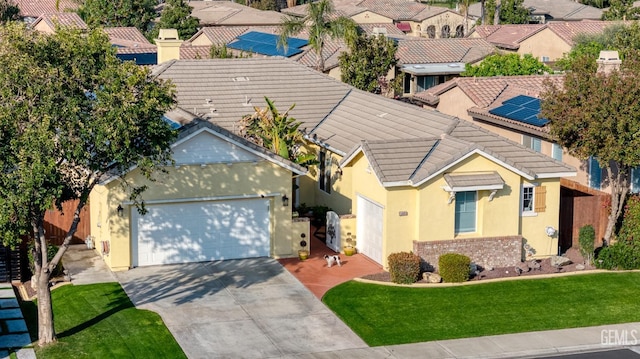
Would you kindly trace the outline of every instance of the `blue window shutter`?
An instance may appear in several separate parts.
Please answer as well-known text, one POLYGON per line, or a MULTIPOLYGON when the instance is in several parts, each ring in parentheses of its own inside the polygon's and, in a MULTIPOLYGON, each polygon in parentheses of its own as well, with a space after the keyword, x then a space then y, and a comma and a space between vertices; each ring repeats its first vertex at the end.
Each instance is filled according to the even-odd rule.
POLYGON ((559 145, 555 143, 553 143, 552 146, 552 157, 557 160, 560 161, 562 161, 563 155, 563 151, 562 146, 559 145))
POLYGON ((532 138, 531 142, 532 144, 531 148, 535 151, 537 152, 541 152, 541 140, 538 138, 532 138))
POLYGON ((598 161, 593 157, 589 157, 588 161, 589 167, 589 184, 591 188, 597 189, 601 189, 602 175, 602 169, 599 165, 598 161))

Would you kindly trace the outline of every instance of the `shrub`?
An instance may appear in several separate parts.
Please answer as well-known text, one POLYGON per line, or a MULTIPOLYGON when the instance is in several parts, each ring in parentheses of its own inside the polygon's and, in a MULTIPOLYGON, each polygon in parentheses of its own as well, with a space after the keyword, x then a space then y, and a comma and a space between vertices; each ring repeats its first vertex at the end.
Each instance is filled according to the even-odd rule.
POLYGON ((470 258, 464 255, 455 253, 449 253, 439 256, 439 272, 444 282, 463 282, 468 280, 470 275, 470 258))
MULTIPOLYGON (((28 254, 29 266, 31 273, 35 273, 34 252, 34 246, 31 242, 28 249, 28 254)), ((58 250, 59 246, 49 244, 47 247, 47 257, 49 262, 54 257, 58 250)), ((53 270, 51 277, 59 276, 63 274, 63 266, 61 260, 53 270)))
POLYGON ((636 241, 620 240, 614 244, 603 248, 599 253, 595 264, 597 268, 613 270, 618 269, 628 270, 633 269, 640 269, 640 244, 636 241))
POLYGON ((594 251, 595 231, 593 225, 586 225, 581 227, 579 231, 579 241, 580 251, 583 257, 588 263, 592 263, 592 258, 594 251))
POLYGON ((617 237, 621 240, 632 241, 640 241, 640 196, 636 195, 633 195, 628 197, 624 210, 623 220, 617 237))
POLYGON ((416 282, 420 273, 420 257, 410 252, 401 252, 397 253, 393 253, 388 256, 389 273, 390 273, 392 282, 402 284, 411 284, 416 282))

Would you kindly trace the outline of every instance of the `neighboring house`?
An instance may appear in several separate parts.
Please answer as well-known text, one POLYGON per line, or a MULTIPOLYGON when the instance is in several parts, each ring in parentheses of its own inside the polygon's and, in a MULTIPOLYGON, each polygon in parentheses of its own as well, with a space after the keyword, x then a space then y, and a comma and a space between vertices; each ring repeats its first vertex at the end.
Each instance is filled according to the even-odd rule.
MULTIPOLYGON (((249 256, 293 256, 298 245, 296 222, 291 222, 291 208, 280 205, 280 197, 287 195, 295 204, 326 205, 344 217, 329 233, 336 233, 336 249, 341 250, 348 231, 357 236, 356 245, 360 252, 385 266, 388 254, 401 251, 414 251, 435 267, 439 253, 451 251, 466 253, 481 266, 508 266, 525 258, 524 243, 535 258, 557 254, 558 242, 554 230, 559 227, 560 177, 575 175, 575 169, 460 119, 358 90, 284 58, 252 58, 246 59, 169 61, 156 68, 153 75, 175 83, 179 111, 184 121, 171 114, 166 116, 186 126, 192 116, 216 124, 211 127, 184 130, 173 148, 177 167, 168 167, 169 174, 159 176, 144 195, 150 213, 139 216, 113 179, 96 189, 91 198, 92 229, 97 241, 108 241, 111 255, 106 261, 112 268, 123 269, 131 266, 167 262, 208 260, 212 253, 230 253, 213 258, 243 257, 247 251, 226 252, 225 246, 238 247, 238 242, 259 245, 249 256), (295 104, 289 115, 303 123, 300 127, 308 141, 305 150, 317 153, 320 165, 312 167, 307 175, 295 176, 296 189, 292 190, 291 175, 304 172, 288 162, 251 147, 235 136, 239 119, 265 105, 264 96, 269 97, 280 110, 295 104), (225 224, 235 214, 243 227, 262 234, 269 244, 250 235, 241 240, 225 224), (260 224, 246 226, 257 217, 260 224)), ((134 170, 127 175, 136 184, 143 184, 134 170)))
POLYGON ((465 64, 477 64, 486 57, 498 51, 495 46, 483 39, 470 39, 466 38, 458 39, 427 39, 403 38, 398 40, 398 48, 396 55, 398 62, 397 67, 399 76, 403 76, 403 94, 407 96, 420 92, 456 77, 465 70, 465 64))
POLYGON ((29 24, 30 28, 43 33, 52 34, 56 31, 56 28, 61 27, 74 28, 87 31, 88 27, 78 14, 73 12, 69 12, 67 13, 55 13, 43 14, 29 24))
MULTIPOLYGON (((209 122, 201 120, 183 110, 177 109, 166 114, 167 121, 181 130, 172 148, 175 164, 166 168, 167 173, 158 176, 155 182, 148 181, 136 168, 121 176, 134 185, 148 185, 144 195, 146 214, 140 214, 123 191, 120 177, 116 175, 106 178, 92 192, 90 198, 92 234, 95 238, 107 264, 112 270, 123 270, 138 266, 271 256, 291 256, 300 238, 298 228, 292 221, 291 207, 283 205, 283 197, 290 196, 292 175, 304 175, 306 170, 209 122)), ((308 233, 308 222, 301 230, 308 233)))
POLYGON ((578 21, 574 22, 552 22, 545 24, 513 25, 483 25, 475 27, 468 37, 483 38, 502 50, 517 53, 521 55, 529 54, 543 62, 554 62, 570 51, 574 44, 574 40, 577 35, 584 34, 588 35, 601 33, 607 27, 616 23, 601 21, 578 21))
POLYGON ((141 65, 157 65, 157 47, 146 39, 146 38, 136 27, 114 27, 112 28, 105 28, 104 30, 107 34, 111 43, 117 50, 116 56, 124 61, 135 61, 136 64, 141 65))
POLYGON ((56 14, 74 12, 79 8, 79 2, 71 0, 15 0, 14 2, 20 10, 19 16, 27 23, 31 23, 44 14, 56 14))
MULTIPOLYGON (((602 210, 604 198, 609 189, 603 185, 604 173, 594 158, 586 161, 580 160, 567 153, 549 134, 550 129, 548 121, 538 118, 540 107, 539 95, 544 89, 545 82, 549 81, 561 86, 565 75, 540 75, 534 76, 462 77, 457 78, 417 94, 413 97, 414 101, 442 112, 476 124, 486 129, 578 169, 577 176, 571 179, 562 179, 562 218, 560 229, 560 245, 563 251, 578 243, 579 228, 586 224, 594 225, 598 238, 602 238, 606 224, 606 214, 602 210)), ((640 179, 640 171, 633 171, 634 184, 640 179)), ((637 192, 640 188, 632 188, 637 192)))
MULTIPOLYGON (((524 0, 522 5, 530 11, 530 22, 542 24, 555 21, 601 20, 603 10, 571 0, 524 0)), ((469 8, 469 15, 475 19, 481 18, 481 3, 474 3, 469 8)))
MULTIPOLYGON (((408 0, 363 0, 356 2, 349 2, 333 1, 337 16, 344 16, 352 19, 358 24, 381 24, 385 23, 393 25, 407 35, 435 38, 465 37, 465 26, 469 27, 473 25, 472 20, 465 24, 464 16, 448 8, 427 5, 419 2, 408 0)), ((282 9, 282 12, 289 15, 302 17, 306 15, 308 5, 304 4, 292 8, 282 9)))
POLYGON ((265 11, 246 6, 232 1, 214 0, 197 0, 195 1, 189 1, 187 4, 193 8, 191 15, 199 20, 200 26, 204 27, 213 26, 254 26, 279 25, 286 16, 276 11, 265 11))

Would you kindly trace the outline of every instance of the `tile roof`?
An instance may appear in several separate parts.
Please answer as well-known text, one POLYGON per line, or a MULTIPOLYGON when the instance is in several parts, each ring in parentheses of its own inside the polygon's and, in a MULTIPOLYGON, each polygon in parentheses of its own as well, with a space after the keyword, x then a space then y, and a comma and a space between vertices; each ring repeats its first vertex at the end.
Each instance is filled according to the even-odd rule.
POLYGON ((104 28, 105 33, 107 34, 109 38, 111 43, 119 47, 134 48, 143 47, 147 48, 151 47, 155 47, 155 45, 148 41, 140 31, 140 30, 134 27, 112 27, 110 28, 104 28))
POLYGON ((199 19, 201 26, 228 25, 279 25, 286 15, 273 11, 265 11, 252 8, 232 1, 214 0, 195 0, 188 3, 193 9, 191 15, 199 19))
POLYGON ((78 29, 85 30, 89 28, 84 21, 80 17, 77 13, 73 12, 62 13, 58 12, 59 13, 49 13, 40 15, 34 22, 29 25, 31 28, 35 27, 38 23, 43 22, 47 24, 51 29, 55 29, 56 26, 77 28, 78 29))
POLYGON ((369 35, 374 35, 374 29, 377 28, 379 29, 382 28, 386 30, 386 34, 390 36, 402 36, 406 34, 398 28, 396 24, 388 23, 369 23, 365 24, 358 24, 358 27, 365 33, 369 35))
MULTIPOLYGON (((523 5, 525 8, 532 9, 532 15, 546 15, 555 21, 570 20, 581 20, 586 19, 597 20, 601 19, 603 10, 590 6, 581 4, 578 2, 571 0, 524 0, 523 5)), ((481 8, 480 3, 474 3, 469 8, 469 15, 474 17, 479 18, 481 14, 481 8)))
POLYGON ((447 184, 451 188, 479 187, 496 186, 502 186, 506 183, 497 172, 494 171, 490 172, 485 172, 461 173, 463 174, 455 173, 445 174, 444 178, 447 184))
MULTIPOLYGON (((330 39, 326 41, 322 51, 322 55, 325 62, 323 71, 328 71, 339 66, 339 62, 338 57, 342 52, 347 51, 348 47, 343 41, 330 39)), ((299 56, 294 58, 298 62, 312 68, 316 68, 316 58, 317 60, 316 52, 311 47, 307 47, 305 51, 299 56)))
MULTIPOLYGON (((188 60, 172 61, 156 66, 153 74, 163 79, 170 79, 176 85, 178 105, 182 109, 207 119, 228 130, 233 132, 239 119, 255 110, 252 106, 265 107, 264 95, 273 100, 278 108, 287 108, 295 103, 295 108, 290 112, 291 116, 302 122, 301 128, 309 139, 342 155, 352 152, 361 145, 361 141, 405 142, 439 138, 440 143, 435 150, 421 156, 434 156, 417 170, 411 182, 426 178, 475 150, 479 150, 503 162, 531 179, 541 176, 556 176, 562 173, 573 173, 574 169, 464 121, 433 111, 358 90, 290 60, 281 58, 252 58, 245 59, 188 60)), ((403 178, 409 170, 397 169, 399 175, 392 171, 383 175, 391 179, 403 178)), ((419 148, 426 149, 428 144, 411 143, 419 148)), ((397 161, 402 161, 403 152, 396 156, 397 161)))
POLYGON ((421 17, 418 21, 424 20, 424 10, 433 9, 432 14, 437 14, 447 11, 447 9, 440 7, 434 8, 418 2, 410 0, 364 0, 357 4, 358 7, 364 8, 370 11, 397 21, 406 20, 411 20, 420 15, 421 17))
POLYGON ((548 137, 549 131, 549 126, 539 127, 492 114, 488 111, 500 107, 504 101, 520 95, 538 97, 544 89, 544 81, 550 81, 557 85, 561 86, 564 80, 564 75, 535 75, 533 76, 508 76, 486 77, 458 77, 414 95, 414 99, 418 100, 433 106, 439 102, 439 96, 455 87, 459 88, 463 93, 473 101, 475 105, 467 110, 470 116, 511 128, 534 134, 543 137, 548 137))
POLYGON ((521 42, 538 33, 545 29, 549 29, 555 33, 568 44, 573 45, 573 41, 576 35, 581 34, 597 34, 602 32, 607 26, 611 26, 613 22, 584 20, 583 21, 550 22, 546 24, 512 25, 480 25, 475 27, 473 31, 483 38, 499 47, 510 49, 518 49, 521 42))
POLYGON ((197 59, 209 59, 212 45, 192 46, 187 46, 183 44, 180 48, 180 60, 197 59))
POLYGON ((400 65, 409 64, 448 63, 459 62, 470 63, 474 63, 491 54, 498 50, 493 45, 484 39, 463 38, 441 39, 411 38, 406 38, 398 40, 398 48, 396 55, 400 65))
POLYGON ((78 9, 79 5, 78 3, 72 0, 60 0, 58 8, 56 5, 56 0, 15 0, 15 4, 20 8, 20 16, 27 17, 37 18, 43 14, 50 14, 57 13, 74 11, 78 9))

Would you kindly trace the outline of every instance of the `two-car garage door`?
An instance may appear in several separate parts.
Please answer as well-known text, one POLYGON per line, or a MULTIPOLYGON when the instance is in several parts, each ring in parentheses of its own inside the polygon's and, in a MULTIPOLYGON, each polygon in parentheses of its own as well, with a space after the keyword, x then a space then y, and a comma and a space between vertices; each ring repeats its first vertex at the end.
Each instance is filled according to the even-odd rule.
POLYGON ((181 263, 270 256, 270 219, 269 201, 265 199, 217 201, 204 201, 169 204, 146 204, 147 213, 141 216, 134 208, 132 212, 132 250, 133 266, 140 266, 160 264, 181 263))

